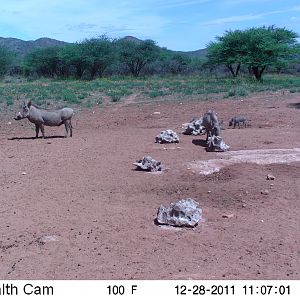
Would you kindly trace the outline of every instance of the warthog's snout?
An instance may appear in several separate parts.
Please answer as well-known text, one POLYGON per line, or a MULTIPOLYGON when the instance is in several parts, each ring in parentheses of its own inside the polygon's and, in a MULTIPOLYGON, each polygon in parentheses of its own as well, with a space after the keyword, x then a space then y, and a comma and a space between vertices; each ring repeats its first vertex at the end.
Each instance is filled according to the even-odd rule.
POLYGON ((21 120, 22 118, 22 116, 20 112, 18 112, 14 118, 16 120, 21 120))

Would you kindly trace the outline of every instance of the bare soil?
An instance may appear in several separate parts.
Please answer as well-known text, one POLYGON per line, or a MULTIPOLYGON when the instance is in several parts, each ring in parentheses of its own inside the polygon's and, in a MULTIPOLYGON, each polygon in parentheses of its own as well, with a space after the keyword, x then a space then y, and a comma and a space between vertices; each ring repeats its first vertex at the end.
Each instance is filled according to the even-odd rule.
POLYGON ((262 165, 244 162, 227 166, 212 174, 202 175, 195 169, 189 167, 191 163, 219 158, 224 154, 205 152, 204 136, 186 136, 181 134, 181 124, 203 114, 209 107, 216 110, 226 129, 221 134, 232 151, 270 149, 289 149, 300 148, 300 94, 273 93, 236 100, 223 100, 199 102, 193 101, 166 103, 134 103, 134 99, 124 103, 79 112, 74 118, 73 138, 62 138, 64 127, 46 128, 47 139, 31 139, 35 134, 33 125, 28 120, 14 121, 9 114, 1 116, 0 131, 0 214, 0 279, 300 279, 300 161, 290 161, 262 165), (197 201, 203 211, 203 220, 194 228, 178 228, 156 225, 154 221, 160 204, 167 206, 172 202, 190 197, 197 201), (159 174, 136 171, 132 163, 148 154, 163 163, 165 170, 159 174), (179 144, 154 144, 155 136, 165 129, 175 130, 180 136, 179 144), (229 119, 236 115, 244 115, 250 119, 251 126, 240 129, 232 129, 227 126, 229 119), (267 174, 275 175, 275 180, 266 180, 267 174), (260 193, 265 190, 269 191, 266 195, 260 193))

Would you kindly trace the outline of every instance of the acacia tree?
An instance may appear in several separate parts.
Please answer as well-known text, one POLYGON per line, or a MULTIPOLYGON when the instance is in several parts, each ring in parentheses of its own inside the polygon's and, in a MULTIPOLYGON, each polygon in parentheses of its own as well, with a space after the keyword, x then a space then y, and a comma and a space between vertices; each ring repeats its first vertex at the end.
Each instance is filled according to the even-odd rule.
POLYGON ((291 55, 296 44, 297 35, 295 32, 288 30, 284 28, 276 28, 273 26, 268 27, 252 28, 245 31, 246 41, 246 46, 248 50, 247 54, 244 58, 244 63, 251 68, 254 75, 257 80, 261 80, 263 73, 268 66, 275 66, 285 62, 291 55))
POLYGON ((84 61, 86 69, 90 74, 92 80, 98 74, 101 78, 105 70, 111 65, 113 61, 115 56, 114 47, 114 43, 109 38, 105 36, 98 37, 100 38, 95 38, 87 39, 81 43, 81 48, 82 60, 84 61))
POLYGON ((2 77, 9 69, 13 62, 13 56, 14 56, 12 52, 5 47, 1 46, 0 47, 0 77, 2 77))
POLYGON ((76 44, 69 44, 63 47, 61 51, 60 52, 60 58, 62 62, 65 75, 69 76, 72 75, 77 76, 75 77, 81 78, 86 67, 86 63, 85 62, 82 58, 82 49, 79 43, 74 43, 76 44))
POLYGON ((25 56, 22 63, 22 67, 25 75, 30 75, 34 73, 40 76, 53 77, 59 75, 59 69, 60 65, 59 52, 61 49, 58 45, 53 47, 49 47, 42 49, 36 49, 31 52, 25 56))
POLYGON ((186 55, 182 54, 173 54, 167 62, 168 68, 170 73, 174 74, 178 74, 183 73, 187 69, 189 64, 191 64, 191 58, 186 55))
POLYGON ((102 76, 104 72, 107 68, 113 62, 114 58, 114 43, 110 39, 105 36, 101 36, 98 38, 93 38, 84 40, 84 41, 73 44, 70 44, 64 47, 60 53, 60 57, 65 69, 70 74, 75 73, 76 77, 81 78, 85 77, 90 79, 94 79, 96 75, 102 76))
POLYGON ((214 66, 224 64, 229 70, 233 77, 237 76, 240 70, 243 59, 247 52, 245 45, 245 36, 243 32, 239 30, 233 31, 226 31, 225 35, 221 37, 216 37, 217 42, 211 42, 208 46, 208 53, 207 55, 209 63, 214 66))
POLYGON ((237 76, 241 66, 243 63, 252 72, 257 80, 261 80, 263 73, 268 66, 275 66, 289 58, 296 44, 297 33, 283 28, 277 28, 274 26, 264 27, 252 28, 242 31, 238 30, 232 31, 227 31, 223 37, 217 37, 217 42, 210 43, 208 47, 208 57, 211 64, 223 64, 227 66, 231 72, 233 76, 237 76))
POLYGON ((119 59, 121 63, 123 63, 127 66, 134 77, 138 77, 142 69, 148 64, 155 61, 159 55, 159 48, 156 46, 154 41, 150 40, 141 41, 125 40, 119 40, 117 44, 118 44, 119 59))

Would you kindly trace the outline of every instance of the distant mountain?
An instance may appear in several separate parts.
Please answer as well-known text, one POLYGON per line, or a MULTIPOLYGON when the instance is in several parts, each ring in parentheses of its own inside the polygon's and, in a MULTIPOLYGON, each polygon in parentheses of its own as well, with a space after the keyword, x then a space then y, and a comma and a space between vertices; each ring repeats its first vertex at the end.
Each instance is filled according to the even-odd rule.
MULTIPOLYGON (((180 51, 168 50, 168 51, 176 53, 181 54, 187 55, 192 58, 198 58, 205 57, 207 54, 207 49, 198 49, 200 50, 190 51, 180 51)), ((143 42, 142 41, 142 40, 132 36, 126 36, 122 38, 122 40, 133 41, 137 43, 143 42)), ((165 49, 164 47, 163 49, 165 49)))
POLYGON ((207 49, 199 49, 201 50, 189 51, 175 51, 178 53, 185 54, 192 58, 202 58, 206 56, 207 54, 207 49))
MULTIPOLYGON (((41 48, 45 48, 53 46, 62 46, 69 43, 49 38, 40 38, 34 41, 25 41, 20 39, 12 38, 6 38, 0 37, 0 46, 5 46, 12 51, 16 53, 18 57, 23 57, 34 49, 41 48)), ((167 50, 175 53, 183 54, 187 55, 191 57, 205 57, 207 53, 207 49, 202 49, 194 51, 177 51, 167 50)), ((142 40, 132 36, 124 36, 123 40, 133 41, 138 43, 142 42, 142 40)), ((165 49, 167 48, 162 48, 165 49)))
POLYGON ((0 37, 0 46, 4 46, 8 48, 10 50, 14 52, 19 56, 24 56, 30 52, 34 49, 39 48, 45 48, 53 46, 61 46, 67 44, 66 42, 60 41, 54 39, 46 38, 40 38, 34 41, 25 41, 20 39, 12 38, 6 38, 0 37))
POLYGON ((132 36, 126 36, 120 39, 122 40, 131 41, 139 43, 143 41, 143 40, 137 38, 132 36))

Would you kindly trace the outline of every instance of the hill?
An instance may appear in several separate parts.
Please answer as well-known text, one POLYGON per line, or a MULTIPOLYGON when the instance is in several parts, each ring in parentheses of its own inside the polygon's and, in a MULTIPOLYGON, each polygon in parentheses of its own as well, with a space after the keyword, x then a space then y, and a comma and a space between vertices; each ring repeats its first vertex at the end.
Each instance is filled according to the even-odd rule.
MULTIPOLYGON (((53 46, 62 46, 69 43, 62 41, 57 40, 49 38, 40 38, 36 40, 32 41, 25 41, 20 39, 14 38, 6 38, 0 37, 0 46, 4 46, 17 54, 17 57, 21 58, 23 57, 34 49, 41 48, 45 48, 53 46)), ((194 51, 179 51, 167 50, 170 52, 187 55, 191 57, 201 58, 206 56, 207 50, 205 49, 202 49, 194 51)), ((143 41, 142 40, 132 36, 126 36, 122 39, 139 43, 143 41)), ((161 48, 164 49, 168 50, 165 48, 161 48)))
POLYGON ((19 56, 23 57, 34 49, 39 48, 44 48, 54 46, 61 46, 67 44, 66 42, 60 41, 54 39, 46 38, 40 38, 34 41, 25 41, 20 39, 12 38, 6 38, 0 37, 0 46, 4 46, 8 48, 10 50, 14 52, 19 56))
MULTIPOLYGON (((201 49, 193 51, 176 51, 167 49, 163 47, 162 48, 162 49, 166 49, 167 51, 180 54, 187 55, 192 58, 200 58, 205 57, 207 53, 207 49, 201 49)), ((142 40, 132 36, 126 36, 121 39, 123 40, 132 41, 138 43, 142 42, 142 40)))

